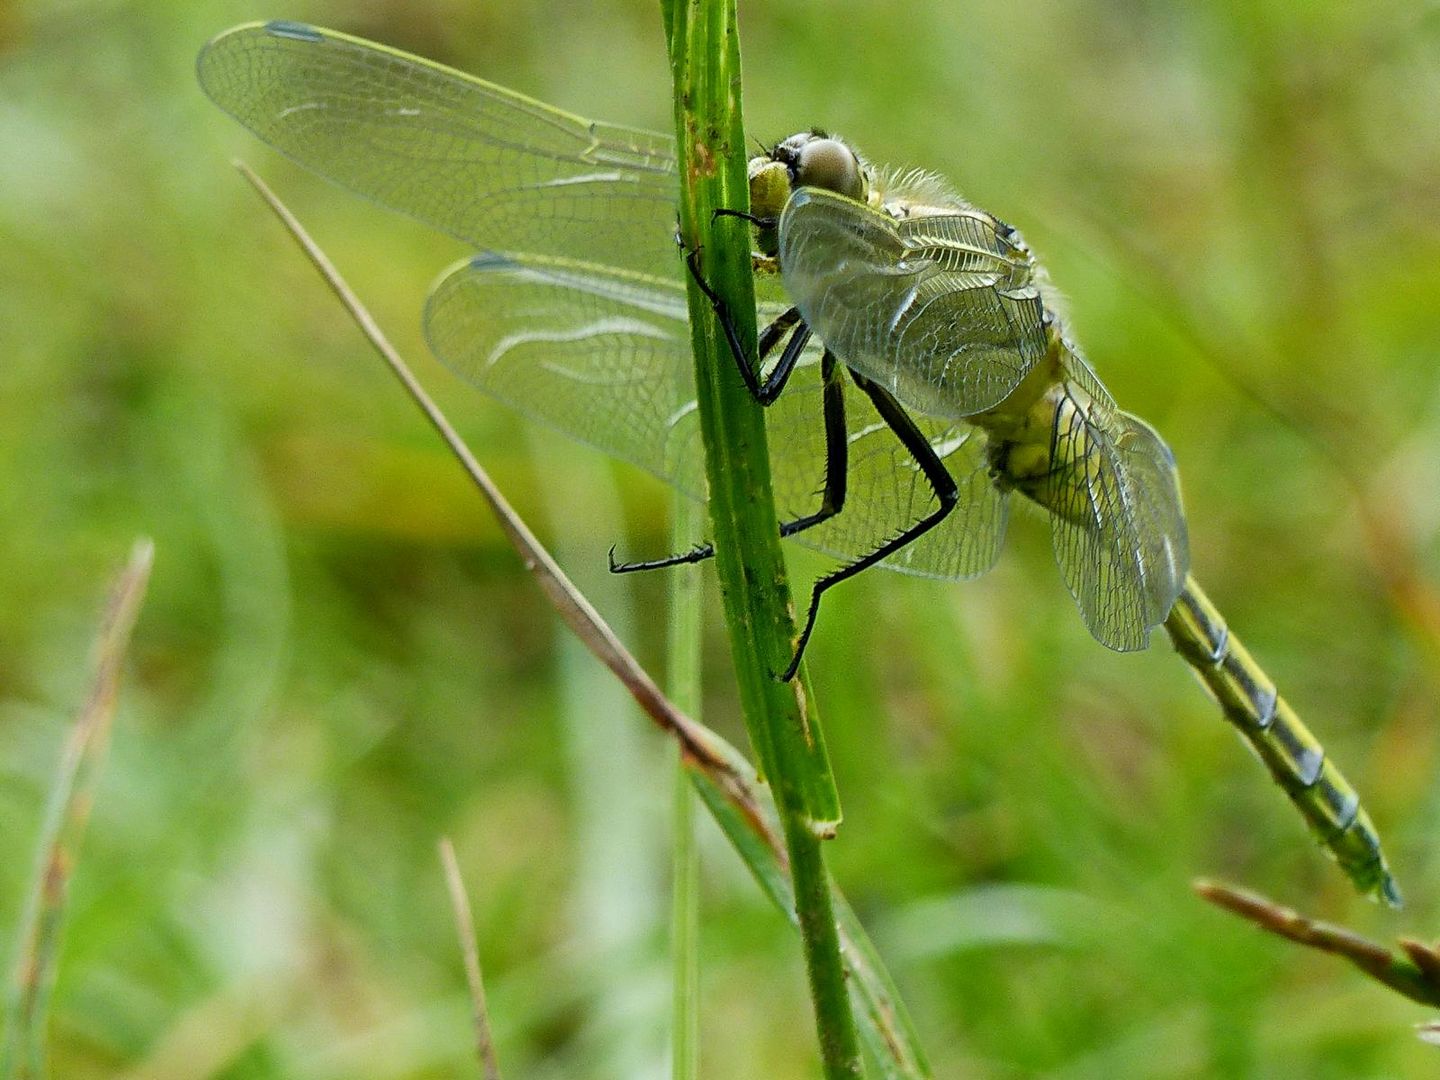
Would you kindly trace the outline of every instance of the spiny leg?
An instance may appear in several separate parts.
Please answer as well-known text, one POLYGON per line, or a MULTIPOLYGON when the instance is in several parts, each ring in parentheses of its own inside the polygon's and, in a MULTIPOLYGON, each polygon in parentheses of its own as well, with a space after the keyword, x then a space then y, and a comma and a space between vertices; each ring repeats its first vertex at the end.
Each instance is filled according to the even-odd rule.
POLYGON ((758 228, 775 228, 779 218, 755 215, 749 212, 726 208, 717 208, 712 215, 712 219, 724 217, 731 217, 741 219, 758 228))
MULTIPOLYGON (((710 302, 721 324, 728 348, 752 397, 764 407, 774 402, 786 383, 812 332, 801 322, 798 308, 789 308, 778 316, 760 332, 757 342, 757 361, 753 367, 746 357, 727 307, 704 278, 698 266, 698 250, 686 248, 678 227, 675 238, 684 252, 686 265, 697 285, 710 302), (790 339, 771 376, 762 382, 756 372, 788 331, 790 339)), ((608 554, 609 569, 613 574, 646 571, 696 563, 714 556, 712 543, 703 542, 682 553, 672 554, 658 559, 621 562, 615 561, 613 545, 608 554)), ((781 535, 790 535, 787 531, 785 522, 781 529, 781 535)), ((735 216, 748 217, 736 211, 735 216)), ((827 470, 827 491, 830 476, 827 470)))
POLYGON ((781 537, 792 536, 818 525, 838 514, 844 506, 848 482, 848 437, 844 407, 843 380, 837 359, 827 347, 822 354, 823 415, 826 454, 821 504, 814 513, 780 524, 781 537))
POLYGON ((732 315, 724 302, 705 280, 698 263, 699 253, 693 249, 686 253, 686 265, 697 286, 709 301, 722 329, 729 350, 752 397, 763 406, 767 406, 779 397, 811 335, 809 327, 801 321, 799 310, 793 307, 781 313, 759 336, 756 361, 752 364, 742 344, 732 315), (775 368, 762 380, 759 373, 765 359, 786 332, 792 330, 791 337, 775 368))
MULTIPOLYGON (((839 513, 845 502, 848 474, 848 443, 844 407, 843 381, 836 357, 827 348, 822 355, 823 413, 826 452, 824 478, 820 507, 814 513, 780 524, 780 536, 788 537, 820 524, 839 513)), ((614 548, 610 553, 610 571, 618 573, 655 569, 699 562, 714 556, 714 546, 707 542, 696 545, 688 551, 659 559, 636 562, 618 563, 614 560, 614 548)))
MULTIPOLYGON (((760 382, 738 348, 738 337, 726 314, 721 317, 727 340, 748 389, 754 398, 764 407, 774 402, 810 337, 810 331, 799 319, 798 309, 791 308, 781 314, 760 333, 758 355, 761 364, 788 331, 790 338, 770 379, 760 382)), ((625 573, 658 569, 699 562, 714 556, 713 544, 702 542, 686 552, 668 555, 658 559, 616 563, 612 547, 609 557, 609 568, 612 573, 625 573)), ((717 313, 724 310, 723 305, 696 274, 702 288, 716 306, 717 313)))
POLYGON ((820 600, 828 589, 874 565, 914 541, 941 522, 958 504, 958 487, 927 438, 892 395, 882 387, 852 370, 851 375, 855 382, 870 398, 880 416, 920 467, 930 485, 939 505, 936 509, 859 559, 822 577, 812 588, 811 601, 793 658, 781 678, 783 682, 794 678, 816 621, 820 600))

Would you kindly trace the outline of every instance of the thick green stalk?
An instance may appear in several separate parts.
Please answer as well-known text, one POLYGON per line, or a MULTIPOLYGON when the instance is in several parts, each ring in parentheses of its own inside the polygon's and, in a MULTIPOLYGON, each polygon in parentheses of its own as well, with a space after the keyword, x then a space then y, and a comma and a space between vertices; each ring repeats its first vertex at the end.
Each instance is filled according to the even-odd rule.
MULTIPOLYGON (((818 722, 810 713, 802 682, 778 682, 794 651, 795 631, 770 483, 762 410, 746 392, 710 303, 692 281, 689 293, 698 408, 705 449, 711 523, 733 661, 747 730, 780 810, 825 1073, 829 1078, 860 1078, 863 1074, 821 844, 839 825, 839 807, 818 722)), ((743 209, 748 203, 745 145, 740 114, 740 72, 734 0, 667 0, 665 14, 674 81, 681 192, 680 231, 687 248, 701 250, 703 273, 733 315, 742 341, 755 342, 754 307, 747 226, 735 218, 713 219, 717 207, 743 209)))

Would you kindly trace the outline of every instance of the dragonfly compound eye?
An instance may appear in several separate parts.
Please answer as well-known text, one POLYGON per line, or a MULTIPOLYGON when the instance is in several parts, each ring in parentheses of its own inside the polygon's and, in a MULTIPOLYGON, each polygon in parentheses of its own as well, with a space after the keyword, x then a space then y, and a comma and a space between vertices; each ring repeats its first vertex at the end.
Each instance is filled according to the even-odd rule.
POLYGON ((822 188, 863 202, 865 194, 863 173, 857 156, 851 148, 840 140, 831 138, 811 138, 797 149, 793 168, 795 185, 822 188))

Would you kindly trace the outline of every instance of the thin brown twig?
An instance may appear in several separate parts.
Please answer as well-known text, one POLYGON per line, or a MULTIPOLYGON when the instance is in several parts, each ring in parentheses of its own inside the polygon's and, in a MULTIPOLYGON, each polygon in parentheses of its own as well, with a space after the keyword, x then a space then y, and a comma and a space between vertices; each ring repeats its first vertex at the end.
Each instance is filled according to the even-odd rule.
POLYGON ((1343 957, 1368 975, 1406 997, 1422 1004, 1440 1006, 1440 953, 1433 947, 1410 938, 1399 938, 1399 951, 1393 951, 1342 926, 1306 917, 1259 894, 1223 883, 1200 879, 1191 884, 1200 897, 1271 933, 1312 949, 1343 957))
POLYGON ((438 847, 452 906, 471 999, 478 1055, 485 1080, 502 1080, 487 1009, 477 941, 475 937, 473 915, 452 842, 448 837, 441 837, 438 847))
POLYGON ((648 716, 678 739, 686 758, 700 766, 736 800, 759 828, 768 830, 758 803, 728 756, 708 732, 672 704, 519 517, 405 363, 363 304, 297 219, 259 177, 244 162, 236 161, 235 166, 277 215, 411 397, 453 453, 499 519, 502 528, 565 623, 602 663, 615 674, 648 716))

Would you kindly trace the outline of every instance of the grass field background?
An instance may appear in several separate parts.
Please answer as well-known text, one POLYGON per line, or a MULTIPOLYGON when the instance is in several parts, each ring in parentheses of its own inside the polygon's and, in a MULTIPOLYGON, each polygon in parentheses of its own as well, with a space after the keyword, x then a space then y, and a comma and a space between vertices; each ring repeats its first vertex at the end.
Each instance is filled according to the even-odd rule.
MULTIPOLYGON (((511 1078, 665 1076, 671 751, 563 631, 446 454, 228 162, 241 154, 279 188, 362 292, 509 494, 643 661, 663 671, 665 581, 607 575, 606 549, 652 555, 668 548, 667 493, 652 480, 527 424, 466 387, 425 354, 417 319, 427 286, 463 248, 309 176, 259 145, 202 98, 192 59, 210 35, 249 18, 304 18, 422 54, 584 114, 666 131, 672 116, 659 13, 650 3, 309 3, 286 9, 150 1, 0 7, 0 930, 14 925, 33 874, 35 835, 69 721, 86 691, 86 652, 106 582, 138 533, 154 536, 157 557, 104 777, 76 872, 49 1038, 55 1077, 410 1078, 472 1075, 468 1004, 434 842, 452 835, 470 885, 502 1062, 511 1078)), ((937 1076, 1376 1078, 1432 1075, 1440 1061, 1410 1030, 1428 1015, 1339 964, 1261 937, 1191 895, 1192 876, 1223 876, 1379 938, 1440 934, 1440 725, 1440 362, 1440 13, 1414 3, 1145 5, 1097 0, 890 4, 770 0, 741 7, 747 127, 766 143, 817 124, 843 133, 875 160, 929 167, 1023 231, 1069 299, 1076 333, 1117 399, 1161 430, 1180 461, 1196 575, 1366 798, 1409 904, 1397 914, 1357 899, 1161 638, 1143 655, 1112 655, 1089 638, 1058 576, 1041 519, 1017 513, 1001 564, 982 581, 951 585, 873 571, 831 593, 808 655, 847 818, 829 859, 905 994, 937 1076)), ((783 1080, 817 1074, 799 949, 715 830, 702 829, 702 1075, 783 1080)), ((743 746, 718 616, 707 634, 705 721, 743 746)))

